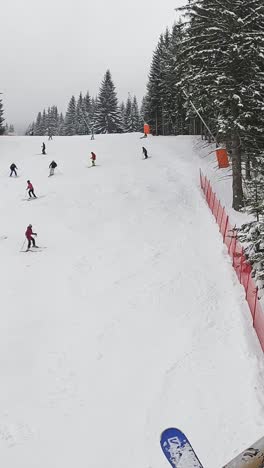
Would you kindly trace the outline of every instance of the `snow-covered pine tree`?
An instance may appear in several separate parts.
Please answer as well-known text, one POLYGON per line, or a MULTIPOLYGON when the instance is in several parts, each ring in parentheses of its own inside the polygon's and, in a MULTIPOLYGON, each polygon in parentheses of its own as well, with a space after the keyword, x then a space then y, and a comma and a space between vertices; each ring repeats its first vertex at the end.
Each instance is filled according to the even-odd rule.
POLYGON ((58 120, 58 135, 62 135, 61 136, 65 135, 64 122, 64 118, 62 113, 60 113, 58 120))
POLYGON ((48 134, 48 119, 47 114, 45 108, 42 113, 41 122, 41 135, 43 135, 43 136, 48 134))
POLYGON ((122 118, 120 110, 118 106, 118 102, 116 94, 115 87, 111 75, 110 70, 107 70, 103 80, 99 91, 97 107, 95 112, 94 119, 94 127, 96 133, 120 133, 123 131, 122 122, 122 118))
POLYGON ((72 96, 69 103, 65 117, 64 124, 64 131, 67 136, 75 135, 77 131, 77 127, 76 108, 76 101, 74 96, 72 96))
POLYGON ((149 123, 152 129, 154 129, 156 134, 162 134, 162 106, 161 83, 162 67, 161 62, 164 50, 164 38, 162 33, 161 35, 158 44, 154 52, 150 69, 149 77, 147 85, 147 93, 145 97, 145 113, 147 122, 149 123))
POLYGON ((41 112, 39 112, 37 116, 36 122, 35 125, 35 130, 34 134, 38 136, 42 135, 42 119, 41 112))
POLYGON ((248 262, 252 265, 252 276, 256 279, 258 287, 262 289, 264 286, 264 223, 260 221, 255 221, 242 225, 237 234, 239 241, 245 244, 244 251, 246 257, 248 262))
POLYGON ((0 135, 3 135, 5 131, 5 127, 3 123, 5 119, 4 118, 4 112, 2 100, 0 98, 0 135))
POLYGON ((132 127, 134 132, 143 132, 143 124, 141 120, 139 111, 138 104, 136 96, 133 97, 131 113, 132 117, 132 127))
POLYGON ((85 126, 86 128, 85 133, 87 134, 91 134, 92 130, 92 123, 91 125, 92 117, 92 107, 91 98, 88 90, 83 100, 83 105, 82 109, 83 117, 85 120, 85 126))
POLYGON ((125 130, 125 105, 123 101, 122 101, 120 105, 120 111, 122 119, 122 126, 125 130))
POLYGON ((25 133, 26 136, 31 136, 35 135, 35 122, 32 122, 27 128, 26 132, 25 133))
POLYGON ((186 134, 190 133, 190 129, 188 123, 190 116, 187 119, 186 106, 186 99, 183 94, 182 83, 183 74, 182 67, 182 45, 185 39, 185 32, 184 25, 180 19, 173 27, 169 39, 168 47, 165 50, 162 59, 163 68, 162 85, 164 98, 163 99, 163 108, 164 130, 165 134, 186 134))
POLYGON ((124 130, 127 133, 133 132, 134 130, 133 126, 132 113, 132 103, 130 95, 129 95, 127 99, 125 107, 124 122, 125 123, 124 130))
POLYGON ((96 117, 96 113, 98 102, 98 100, 97 95, 94 99, 92 96, 90 104, 90 112, 89 114, 90 118, 91 132, 92 132, 96 133, 95 128, 96 117))
POLYGON ((58 135, 58 120, 59 118, 57 106, 53 105, 50 109, 49 107, 48 118, 48 125, 47 130, 48 128, 48 134, 54 135, 58 135))
POLYGON ((143 131, 143 129, 144 123, 148 123, 147 116, 147 100, 146 96, 143 96, 140 108, 140 118, 142 127, 140 131, 144 132, 143 131))
POLYGON ((264 6, 262 0, 224 0, 220 3, 216 0, 190 0, 186 8, 190 20, 187 40, 184 47, 185 57, 185 83, 192 98, 201 112, 207 119, 218 135, 218 140, 226 143, 230 147, 233 173, 233 208, 239 210, 243 204, 242 175, 241 161, 243 144, 246 135, 252 135, 253 126, 257 131, 257 115, 263 108, 263 59, 259 58, 263 55, 264 6))
POLYGON ((80 92, 76 107, 76 112, 77 130, 77 134, 82 135, 87 134, 88 132, 89 126, 88 128, 88 123, 86 123, 86 119, 85 112, 84 113, 85 106, 84 99, 81 92, 80 92))

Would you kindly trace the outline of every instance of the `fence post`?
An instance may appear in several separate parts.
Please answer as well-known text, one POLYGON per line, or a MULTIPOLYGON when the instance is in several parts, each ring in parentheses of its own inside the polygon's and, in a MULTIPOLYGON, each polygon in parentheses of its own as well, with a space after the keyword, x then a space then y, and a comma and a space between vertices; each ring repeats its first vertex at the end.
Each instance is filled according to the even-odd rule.
POLYGON ((225 243, 225 239, 227 227, 229 219, 229 216, 226 217, 226 222, 223 236, 223 240, 225 243))
POLYGON ((213 215, 214 213, 213 214, 215 202, 216 194, 214 193, 213 201, 212 210, 213 215))
POLYGON ((217 214, 216 217, 216 222, 218 222, 218 217, 220 205, 220 199, 218 202, 217 214))
POLYGON ((223 222, 224 208, 226 207, 222 207, 222 213, 220 222, 219 227, 220 227, 220 231, 221 233, 222 220, 223 222))
POLYGON ((200 183, 201 189, 203 189, 202 176, 202 172, 200 167, 200 183))
POLYGON ((208 186, 206 194, 206 199, 208 203, 208 194, 210 187, 210 183, 208 180, 208 186))
MULTIPOLYGON (((235 241, 234 250, 232 256, 232 264, 234 268, 234 260, 236 252, 236 249, 237 239, 235 236, 234 240, 235 239, 234 243, 235 241)), ((231 248, 232 242, 233 237, 231 237, 231 242, 229 248, 231 248)))
POLYGON ((242 276, 242 272, 243 262, 244 250, 242 246, 241 256, 240 267, 240 271, 239 280, 241 284, 242 276))
POLYGON ((255 323, 256 307, 258 295, 258 285, 256 288, 256 292, 254 305, 253 320, 253 326, 255 329, 255 323))
POLYGON ((207 180, 207 179, 206 175, 205 178, 205 183, 203 189, 204 194, 206 195, 207 180))
POLYGON ((212 188, 210 184, 210 189, 208 203, 209 208, 211 209, 210 204, 212 192, 212 188))
POLYGON ((246 299, 248 299, 248 291, 249 281, 251 274, 251 269, 249 269, 247 280, 246 287, 245 286, 246 292, 246 299))

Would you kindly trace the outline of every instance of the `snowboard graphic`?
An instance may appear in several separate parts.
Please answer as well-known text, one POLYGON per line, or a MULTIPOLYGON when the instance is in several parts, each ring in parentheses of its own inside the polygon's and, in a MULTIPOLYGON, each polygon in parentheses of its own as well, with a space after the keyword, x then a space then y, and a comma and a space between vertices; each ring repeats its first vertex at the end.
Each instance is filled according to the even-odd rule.
POLYGON ((249 448, 239 455, 234 459, 222 468, 264 468, 264 437, 255 443, 249 448))
POLYGON ((203 468, 203 467, 186 436, 179 429, 173 428, 169 428, 162 432, 160 442, 163 452, 173 468, 203 468))

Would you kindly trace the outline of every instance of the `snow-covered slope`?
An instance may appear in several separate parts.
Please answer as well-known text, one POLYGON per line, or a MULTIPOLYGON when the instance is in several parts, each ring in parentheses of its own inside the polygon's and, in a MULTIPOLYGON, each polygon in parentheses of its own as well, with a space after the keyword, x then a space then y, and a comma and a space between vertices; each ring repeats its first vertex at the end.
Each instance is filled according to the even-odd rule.
POLYGON ((198 181, 199 159, 193 150, 193 139, 189 137, 157 137, 140 140, 138 134, 97 136, 94 142, 87 137, 58 137, 47 143, 47 156, 40 155, 42 137, 1 137, 0 142, 0 208, 1 212, 0 269, 1 300, 0 319, 0 461, 4 468, 164 468, 168 465, 159 448, 159 435, 164 428, 176 425, 187 433, 206 468, 218 468, 254 440, 263 435, 263 355, 251 325, 242 287, 238 283, 214 221, 199 190, 198 181), (38 234, 37 243, 48 248, 36 253, 20 253, 26 227, 30 222, 38 234), (32 181, 39 199, 30 202, 24 201, 27 178, 32 181), (19 178, 9 178, 9 166, 14 161, 19 169, 19 178), (48 165, 53 158, 58 164, 55 176, 48 178, 48 165), (96 151, 98 167, 88 169, 90 151, 96 151), (148 148, 151 158, 142 161, 141 150, 142 143, 148 148))

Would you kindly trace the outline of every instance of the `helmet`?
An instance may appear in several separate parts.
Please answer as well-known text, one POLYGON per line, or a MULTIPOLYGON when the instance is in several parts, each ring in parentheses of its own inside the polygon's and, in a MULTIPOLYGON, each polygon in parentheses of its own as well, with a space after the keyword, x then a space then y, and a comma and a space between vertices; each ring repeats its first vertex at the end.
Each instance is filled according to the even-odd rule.
POLYGON ((27 183, 30 183, 30 180, 27 180, 27 183))
POLYGON ((32 227, 32 224, 29 224, 29 227, 32 227))

